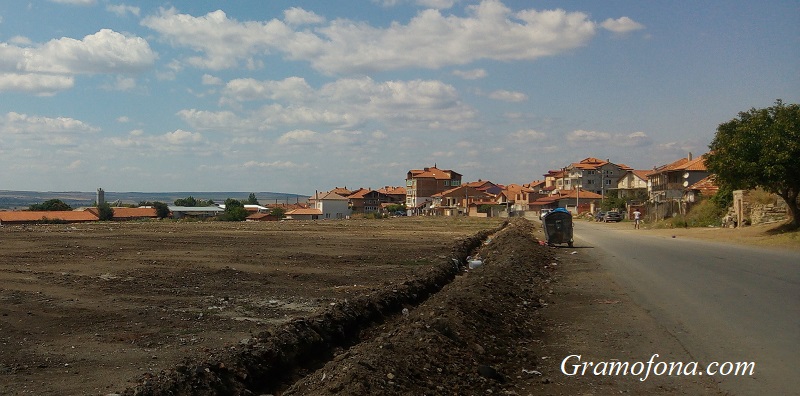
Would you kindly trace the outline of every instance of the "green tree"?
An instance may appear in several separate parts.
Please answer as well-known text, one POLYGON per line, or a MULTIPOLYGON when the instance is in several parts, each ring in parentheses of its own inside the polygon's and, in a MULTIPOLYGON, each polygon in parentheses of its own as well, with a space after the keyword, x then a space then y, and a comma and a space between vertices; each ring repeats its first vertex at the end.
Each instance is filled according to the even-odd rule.
POLYGON ((67 211, 72 210, 71 206, 58 199, 51 199, 39 204, 33 204, 29 206, 29 210, 34 211, 67 211))
POLYGON ((271 209, 269 213, 269 214, 278 218, 281 219, 285 217, 286 209, 281 207, 276 206, 272 208, 271 209))
POLYGON ((198 201, 192 196, 188 196, 190 197, 175 200, 174 203, 177 206, 194 207, 198 206, 198 201))
POLYGON ((260 204, 256 197, 255 193, 250 193, 247 202, 246 200, 246 204, 251 205, 260 205, 260 204))
POLYGON ((160 219, 166 218, 170 216, 170 211, 168 205, 162 202, 153 202, 151 206, 155 208, 156 212, 156 216, 160 219))
POLYGON ((740 112, 738 117, 719 125, 715 136, 709 147, 710 151, 705 162, 710 172, 716 175, 717 180, 723 188, 738 189, 749 189, 760 187, 769 192, 777 194, 787 203, 791 217, 790 227, 795 228, 800 227, 800 206, 797 199, 800 192, 800 104, 784 104, 779 98, 772 107, 760 109, 753 108, 746 112, 740 112))
POLYGON ((110 204, 106 202, 97 205, 98 212, 98 216, 100 221, 108 221, 113 220, 114 215, 114 211, 110 204))
POLYGON ((244 221, 249 214, 245 208, 243 203, 237 199, 228 198, 225 202, 225 209, 224 213, 220 216, 220 220, 227 221, 244 221))

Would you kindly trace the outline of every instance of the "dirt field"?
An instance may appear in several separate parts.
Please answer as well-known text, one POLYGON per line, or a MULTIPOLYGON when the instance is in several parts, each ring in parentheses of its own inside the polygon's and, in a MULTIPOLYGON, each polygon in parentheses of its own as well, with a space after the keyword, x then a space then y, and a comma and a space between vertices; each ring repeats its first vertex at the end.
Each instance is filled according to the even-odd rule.
POLYGON ((498 220, 457 218, 400 218, 379 220, 260 223, 189 223, 161 222, 1 227, 0 237, 0 394, 106 395, 321 394, 553 394, 718 394, 712 379, 660 378, 643 382, 631 377, 566 377, 558 368, 563 357, 578 352, 596 359, 621 358, 635 361, 649 358, 655 344, 675 360, 691 360, 677 343, 623 293, 592 257, 569 249, 540 246, 534 237, 541 235, 534 223, 517 219, 501 230, 498 220), (466 271, 466 255, 480 255, 483 266, 466 271))
POLYGON ((298 316, 308 316, 338 302, 413 279, 447 258, 456 239, 497 225, 498 221, 465 219, 396 219, 376 221, 241 223, 199 223, 153 222, 18 226, 0 226, 0 394, 107 394, 133 385, 146 373, 154 374, 177 365, 184 357, 203 357, 208 351, 243 342, 260 332, 298 316))

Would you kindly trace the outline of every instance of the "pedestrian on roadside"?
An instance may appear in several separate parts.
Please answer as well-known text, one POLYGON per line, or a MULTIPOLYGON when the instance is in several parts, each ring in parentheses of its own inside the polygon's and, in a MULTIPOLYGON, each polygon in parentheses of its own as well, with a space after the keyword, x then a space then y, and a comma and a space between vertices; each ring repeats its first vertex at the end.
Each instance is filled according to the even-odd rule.
POLYGON ((633 211, 634 221, 634 225, 635 229, 640 229, 641 216, 641 212, 637 209, 635 209, 634 213, 633 211))

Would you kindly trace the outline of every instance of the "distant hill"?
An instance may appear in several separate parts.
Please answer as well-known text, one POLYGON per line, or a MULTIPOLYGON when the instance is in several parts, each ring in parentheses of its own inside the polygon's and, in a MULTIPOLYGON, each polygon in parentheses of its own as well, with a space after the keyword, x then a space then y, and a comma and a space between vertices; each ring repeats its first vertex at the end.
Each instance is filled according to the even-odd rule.
MULTIPOLYGON (((52 199, 59 199, 74 208, 92 205, 96 200, 96 192, 44 192, 0 190, 0 209, 26 209, 32 204, 40 203, 52 199)), ((248 199, 250 192, 119 192, 105 191, 104 195, 106 202, 112 203, 119 201, 124 204, 137 204, 143 201, 158 201, 171 204, 177 199, 191 196, 197 199, 207 200, 222 203, 229 198, 244 200, 248 199)), ((309 196, 286 193, 270 192, 255 192, 256 197, 262 205, 274 203, 290 203, 305 202, 309 196)))

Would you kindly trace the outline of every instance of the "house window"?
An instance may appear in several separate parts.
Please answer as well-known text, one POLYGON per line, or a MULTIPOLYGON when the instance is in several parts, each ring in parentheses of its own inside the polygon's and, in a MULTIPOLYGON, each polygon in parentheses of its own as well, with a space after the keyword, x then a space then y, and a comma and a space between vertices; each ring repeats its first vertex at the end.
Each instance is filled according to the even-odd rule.
POLYGON ((605 184, 607 185, 611 185, 612 180, 608 179, 605 179, 605 184))
POLYGON ((445 180, 444 182, 444 186, 448 186, 450 185, 450 181, 449 180, 445 180))
POLYGON ((587 185, 593 185, 595 180, 591 179, 588 179, 587 181, 587 185))
POLYGON ((450 183, 451 186, 460 186, 460 181, 456 180, 451 180, 450 183))
POLYGON ((588 173, 590 175, 595 175, 596 171, 594 170, 589 170, 588 173))

